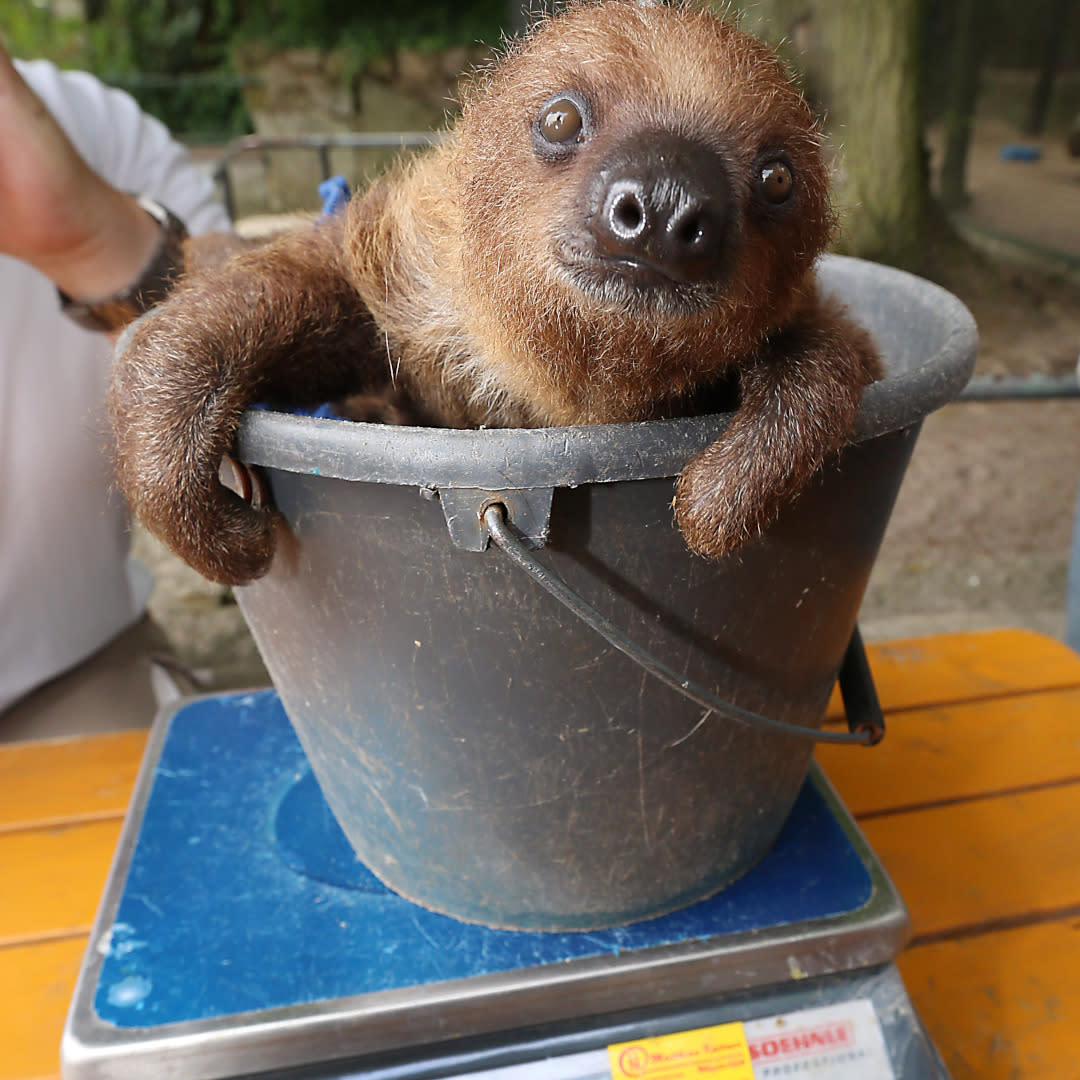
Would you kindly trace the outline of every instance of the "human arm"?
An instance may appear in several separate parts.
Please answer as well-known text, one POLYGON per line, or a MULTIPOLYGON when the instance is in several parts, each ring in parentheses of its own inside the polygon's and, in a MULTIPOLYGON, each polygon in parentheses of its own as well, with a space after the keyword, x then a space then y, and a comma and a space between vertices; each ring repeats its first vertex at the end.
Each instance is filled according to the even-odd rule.
POLYGON ((228 219, 208 175, 159 121, 142 111, 130 95, 107 86, 86 72, 62 71, 47 61, 12 61, 0 47, 0 144, 6 149, 0 165, 0 250, 34 266, 75 301, 93 301, 121 295, 140 282, 149 287, 140 301, 155 301, 184 262, 175 242, 180 229, 163 227, 161 207, 167 208, 193 235, 213 232, 237 247, 228 219), (158 204, 152 214, 138 204, 137 195, 158 204))
POLYGON ((118 293, 134 281, 156 251, 160 236, 160 224, 140 207, 132 195, 115 188, 86 164, 53 116, 20 75, 5 49, 0 45, 0 144, 5 148, 0 157, 0 251, 28 263, 53 281, 64 293, 78 300, 95 301, 118 293))

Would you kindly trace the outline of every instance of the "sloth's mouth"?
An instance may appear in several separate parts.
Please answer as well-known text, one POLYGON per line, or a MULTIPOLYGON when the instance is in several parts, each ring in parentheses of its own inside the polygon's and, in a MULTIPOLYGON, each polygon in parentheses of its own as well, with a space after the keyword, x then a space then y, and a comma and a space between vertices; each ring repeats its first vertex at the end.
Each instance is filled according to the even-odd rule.
POLYGON ((687 284, 661 268, 645 260, 627 256, 616 256, 605 255, 594 257, 594 261, 612 272, 620 274, 632 282, 644 288, 668 288, 687 284))
POLYGON ((628 256, 600 255, 565 242, 559 246, 558 261, 565 275, 573 285, 590 297, 608 305, 637 309, 646 308, 668 315, 687 315, 702 311, 716 302, 717 283, 680 280, 649 261, 628 256))

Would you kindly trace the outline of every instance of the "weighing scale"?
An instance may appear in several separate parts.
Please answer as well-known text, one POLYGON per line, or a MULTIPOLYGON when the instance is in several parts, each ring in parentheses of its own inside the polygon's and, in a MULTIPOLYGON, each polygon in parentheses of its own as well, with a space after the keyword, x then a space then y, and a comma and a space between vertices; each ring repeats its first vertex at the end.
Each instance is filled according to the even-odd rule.
POLYGON ((387 890, 358 862, 323 799, 274 690, 188 699, 157 719, 75 992, 62 1047, 64 1080, 207 1080, 225 1078, 563 1080, 806 1077, 818 1080, 947 1080, 947 1073, 921 1025, 893 963, 907 933, 908 914, 885 872, 824 777, 814 766, 775 846, 750 872, 711 899, 648 922, 588 933, 528 933, 487 929, 423 910, 387 890), (738 1071, 731 1056, 748 1050, 753 1062, 738 1071))

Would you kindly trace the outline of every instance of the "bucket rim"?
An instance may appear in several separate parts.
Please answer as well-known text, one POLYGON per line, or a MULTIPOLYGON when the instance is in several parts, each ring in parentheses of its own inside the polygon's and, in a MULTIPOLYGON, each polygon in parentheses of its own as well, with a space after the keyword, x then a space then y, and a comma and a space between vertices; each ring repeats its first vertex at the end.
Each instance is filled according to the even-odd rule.
MULTIPOLYGON (((430 488, 511 489, 569 487, 590 483, 675 477, 691 457, 717 439, 732 421, 733 412, 672 419, 566 427, 458 429, 388 425, 309 417, 264 410, 248 410, 242 419, 237 438, 239 456, 245 463, 287 472, 346 480, 430 488)), ((906 271, 847 256, 827 255, 818 261, 819 279, 826 294, 843 293, 844 283, 874 277, 877 288, 904 304, 908 319, 933 316, 943 330, 939 349, 917 366, 874 383, 865 390, 850 442, 857 443, 913 426, 960 394, 973 372, 978 339, 975 321, 965 305, 946 289, 906 271)))

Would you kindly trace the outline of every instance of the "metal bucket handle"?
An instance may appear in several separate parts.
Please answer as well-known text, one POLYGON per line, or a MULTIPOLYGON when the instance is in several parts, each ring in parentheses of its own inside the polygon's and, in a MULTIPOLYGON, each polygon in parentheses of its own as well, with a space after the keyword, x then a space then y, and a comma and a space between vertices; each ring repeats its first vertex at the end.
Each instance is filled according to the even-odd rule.
POLYGON ((770 732, 826 743, 872 746, 880 742, 885 734, 884 719, 858 627, 854 628, 839 672, 838 679, 849 729, 847 733, 814 729, 764 716, 723 700, 701 685, 684 677, 652 653, 631 639, 556 574, 536 559, 511 528, 505 506, 499 502, 492 502, 483 510, 482 519, 490 537, 505 555, 573 614, 654 677, 710 712, 721 713, 738 722, 770 732))

